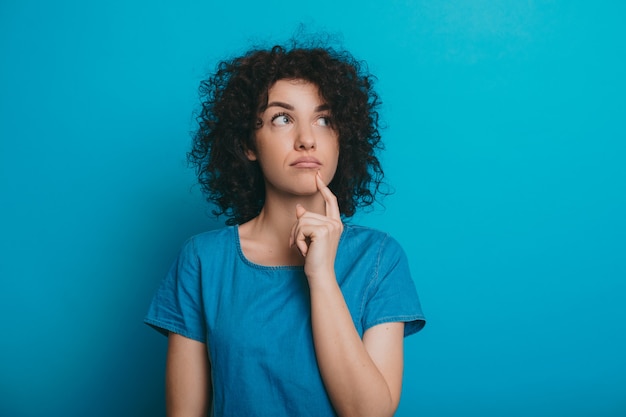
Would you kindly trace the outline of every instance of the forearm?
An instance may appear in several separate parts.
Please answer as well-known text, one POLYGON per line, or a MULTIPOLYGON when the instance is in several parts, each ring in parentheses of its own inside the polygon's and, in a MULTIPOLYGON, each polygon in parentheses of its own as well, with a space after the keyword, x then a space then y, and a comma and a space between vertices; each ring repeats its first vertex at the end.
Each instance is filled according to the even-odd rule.
POLYGON ((336 280, 332 279, 320 284, 311 285, 312 328, 318 364, 326 389, 339 416, 392 416, 400 399, 393 395, 387 381, 370 356, 353 323, 351 316, 336 280))

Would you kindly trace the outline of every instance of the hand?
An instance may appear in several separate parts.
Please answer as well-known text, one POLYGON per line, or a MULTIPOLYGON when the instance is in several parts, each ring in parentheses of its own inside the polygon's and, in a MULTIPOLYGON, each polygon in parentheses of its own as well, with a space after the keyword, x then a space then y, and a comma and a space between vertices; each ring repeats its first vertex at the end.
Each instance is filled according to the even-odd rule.
POLYGON ((297 220, 292 229, 290 239, 290 246, 296 245, 305 260, 304 270, 309 281, 318 277, 329 276, 334 277, 334 263, 338 245, 343 229, 340 213, 336 197, 324 183, 318 171, 316 175, 316 185, 325 202, 325 216, 310 212, 300 205, 296 205, 296 212, 297 220))

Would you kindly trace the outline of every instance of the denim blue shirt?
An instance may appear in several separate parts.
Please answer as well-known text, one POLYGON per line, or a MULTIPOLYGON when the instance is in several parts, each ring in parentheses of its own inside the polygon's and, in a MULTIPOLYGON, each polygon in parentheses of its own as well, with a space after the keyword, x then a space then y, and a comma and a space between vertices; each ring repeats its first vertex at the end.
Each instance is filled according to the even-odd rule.
MULTIPOLYGON (((331 416, 335 414, 323 384, 318 368, 313 344, 308 283, 302 266, 262 266, 249 261, 242 253, 237 226, 231 226, 197 235, 188 240, 153 298, 145 322, 166 334, 170 331, 207 344, 213 384, 213 416, 331 416)), ((406 256, 399 244, 387 234, 365 227, 345 225, 339 244, 335 264, 335 273, 355 326, 360 336, 370 327, 387 322, 405 322, 405 336, 418 332, 425 323, 415 286, 411 278, 406 256)))

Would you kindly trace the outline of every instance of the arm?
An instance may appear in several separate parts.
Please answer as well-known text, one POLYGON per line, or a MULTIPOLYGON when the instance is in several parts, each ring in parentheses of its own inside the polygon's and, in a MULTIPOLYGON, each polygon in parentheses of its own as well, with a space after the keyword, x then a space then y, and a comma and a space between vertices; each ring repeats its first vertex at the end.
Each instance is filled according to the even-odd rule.
POLYGON ((210 366, 207 356, 206 345, 175 333, 169 333, 166 369, 166 408, 168 417, 205 417, 210 404, 211 381, 210 376, 210 366))
POLYGON ((334 264, 338 243, 343 229, 336 198, 318 176, 317 180, 318 188, 326 203, 326 216, 308 212, 299 205, 296 210, 297 220, 290 237, 290 243, 296 245, 305 258, 305 269, 310 289, 313 336, 317 360, 325 386, 334 407, 340 416, 392 416, 398 405, 401 391, 403 364, 403 345, 404 323, 388 323, 375 326, 367 330, 361 339, 354 325, 349 311, 335 277, 334 264))
POLYGON ((326 387, 334 407, 340 416, 392 416, 397 408, 400 398, 403 367, 403 343, 404 323, 386 323, 375 326, 367 330, 361 340, 355 328, 338 286, 336 289, 311 289, 313 333, 318 364, 326 387))

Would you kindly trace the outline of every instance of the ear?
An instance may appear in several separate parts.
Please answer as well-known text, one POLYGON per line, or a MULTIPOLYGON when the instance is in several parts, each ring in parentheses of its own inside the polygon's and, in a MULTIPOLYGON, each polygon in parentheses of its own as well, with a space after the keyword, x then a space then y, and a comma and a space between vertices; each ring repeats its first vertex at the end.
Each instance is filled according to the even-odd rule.
POLYGON ((257 155, 253 151, 249 149, 245 149, 244 152, 249 161, 256 161, 257 159, 257 155))

